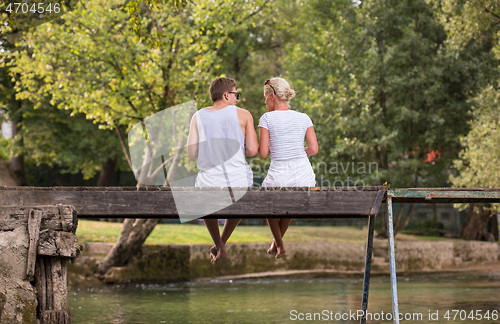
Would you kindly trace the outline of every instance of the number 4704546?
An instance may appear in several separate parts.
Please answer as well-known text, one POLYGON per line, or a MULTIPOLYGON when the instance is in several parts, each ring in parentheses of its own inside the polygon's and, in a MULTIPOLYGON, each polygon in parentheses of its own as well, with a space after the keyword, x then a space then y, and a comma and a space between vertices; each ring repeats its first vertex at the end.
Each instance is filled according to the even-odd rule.
POLYGON ((61 9, 59 3, 54 4, 50 3, 45 4, 43 3, 32 4, 24 3, 10 3, 4 11, 11 13, 21 13, 26 14, 30 13, 37 14, 35 13, 41 14, 45 12, 50 13, 54 12, 55 13, 59 13, 61 9))
POLYGON ((490 312, 489 310, 484 313, 484 311, 480 310, 473 311, 473 310, 468 313, 464 310, 448 310, 443 317, 448 320, 465 320, 469 319, 472 320, 491 320, 495 321, 499 319, 498 311, 494 310, 490 312))

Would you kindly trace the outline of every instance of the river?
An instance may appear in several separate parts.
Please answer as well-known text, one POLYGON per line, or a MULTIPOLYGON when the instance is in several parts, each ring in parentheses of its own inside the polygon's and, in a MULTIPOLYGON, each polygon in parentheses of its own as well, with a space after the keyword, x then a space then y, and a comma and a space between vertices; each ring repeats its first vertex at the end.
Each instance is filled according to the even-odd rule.
MULTIPOLYGON (((108 286, 68 291, 68 302, 74 324, 123 323, 173 323, 177 324, 192 323, 242 324, 271 323, 359 323, 355 319, 360 311, 363 278, 315 278, 311 279, 258 279, 166 284, 139 284, 108 286)), ((500 272, 483 273, 463 273, 398 276, 399 312, 403 323, 500 323, 500 272)), ((389 276, 371 278, 368 311, 368 323, 392 323, 391 293, 389 276)))

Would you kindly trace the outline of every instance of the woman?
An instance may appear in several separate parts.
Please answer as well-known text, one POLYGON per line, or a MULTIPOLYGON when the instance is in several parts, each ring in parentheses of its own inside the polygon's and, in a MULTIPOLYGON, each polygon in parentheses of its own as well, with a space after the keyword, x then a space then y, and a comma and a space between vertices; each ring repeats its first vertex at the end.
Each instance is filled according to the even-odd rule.
MULTIPOLYGON (((289 109, 289 100, 295 96, 295 91, 291 89, 287 81, 281 78, 273 78, 265 82, 264 90, 265 102, 268 112, 263 115, 259 121, 260 139, 259 155, 264 158, 271 153, 271 165, 262 187, 297 187, 306 186, 311 187, 315 186, 315 175, 307 156, 317 155, 318 149, 316 137, 311 119, 306 114, 297 112, 289 109), (304 137, 307 142, 307 147, 304 147, 304 137)), ((273 243, 266 253, 275 255, 279 258, 284 257, 286 253, 282 239, 292 219, 267 219, 268 224, 274 237, 273 243)))

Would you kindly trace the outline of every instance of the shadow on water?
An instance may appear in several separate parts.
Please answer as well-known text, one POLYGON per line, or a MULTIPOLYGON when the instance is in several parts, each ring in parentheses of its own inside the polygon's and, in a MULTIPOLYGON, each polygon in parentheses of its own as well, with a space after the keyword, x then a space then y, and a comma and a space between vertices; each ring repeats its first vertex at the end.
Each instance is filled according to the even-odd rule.
MULTIPOLYGON (((263 279, 185 283, 165 285, 147 284, 111 286, 70 291, 68 297, 73 323, 173 323, 177 324, 188 323, 285 323, 302 322, 325 323, 356 323, 354 314, 361 308, 362 278, 310 279, 263 279)), ((500 323, 500 272, 479 275, 469 274, 437 274, 405 276, 398 276, 399 310, 407 318, 400 323, 500 323), (447 310, 449 318, 445 318, 447 310)), ((368 310, 373 319, 367 323, 393 323, 387 318, 392 311, 389 277, 373 277, 371 281, 368 310)))

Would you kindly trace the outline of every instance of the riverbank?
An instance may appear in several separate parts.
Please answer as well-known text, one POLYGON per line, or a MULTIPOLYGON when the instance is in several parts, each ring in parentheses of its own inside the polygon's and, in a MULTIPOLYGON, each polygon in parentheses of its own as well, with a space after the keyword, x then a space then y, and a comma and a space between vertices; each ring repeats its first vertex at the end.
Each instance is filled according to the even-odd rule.
MULTIPOLYGON (((318 242, 298 243, 287 243, 287 257, 278 260, 266 253, 269 243, 251 243, 228 244, 228 259, 216 265, 211 264, 209 260, 209 244, 180 244, 144 245, 139 256, 130 262, 127 266, 114 268, 100 281, 92 275, 92 270, 98 260, 103 258, 112 246, 112 243, 86 242, 82 256, 68 268, 69 283, 71 287, 83 285, 116 284, 143 282, 166 283, 170 282, 240 278, 275 277, 317 277, 340 276, 363 276, 366 244, 318 242)), ((441 241, 395 241, 396 267, 398 274, 462 271, 483 268, 500 269, 500 243, 454 240, 441 241)), ((389 269, 387 240, 374 239, 372 275, 389 275, 389 269)))

